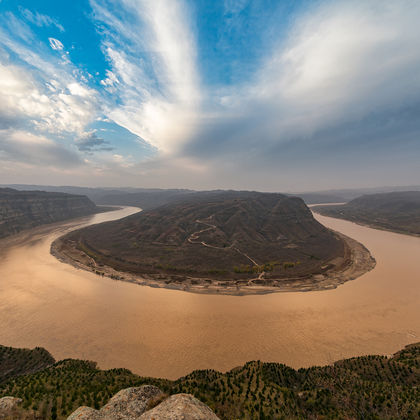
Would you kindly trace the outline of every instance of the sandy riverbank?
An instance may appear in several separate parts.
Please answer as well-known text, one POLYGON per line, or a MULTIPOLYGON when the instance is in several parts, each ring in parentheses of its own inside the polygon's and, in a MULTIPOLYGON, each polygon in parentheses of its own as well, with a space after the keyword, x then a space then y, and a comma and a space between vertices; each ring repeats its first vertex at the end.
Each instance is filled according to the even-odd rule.
POLYGON ((97 264, 93 259, 77 248, 75 242, 70 245, 61 238, 56 239, 51 245, 51 253, 61 261, 77 268, 93 272, 101 276, 105 276, 113 279, 156 288, 164 288, 195 293, 230 295, 244 295, 263 294, 281 292, 298 292, 317 291, 333 289, 346 282, 357 278, 375 267, 376 262, 368 250, 360 243, 346 236, 336 232, 346 245, 346 255, 339 261, 331 261, 332 268, 325 273, 310 276, 281 279, 261 279, 257 278, 252 280, 230 281, 186 276, 180 281, 178 276, 174 276, 162 274, 156 275, 136 275, 126 272, 119 272, 109 266, 97 264))

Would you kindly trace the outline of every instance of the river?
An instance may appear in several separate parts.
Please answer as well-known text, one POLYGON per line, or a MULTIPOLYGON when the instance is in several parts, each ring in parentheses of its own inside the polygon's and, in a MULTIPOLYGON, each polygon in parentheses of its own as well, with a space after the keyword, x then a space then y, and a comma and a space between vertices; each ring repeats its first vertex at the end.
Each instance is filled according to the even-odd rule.
POLYGON ((125 216, 138 210, 133 207, 119 210, 69 222, 45 226, 0 242, 0 344, 18 347, 46 347, 57 360, 68 357, 96 360, 101 368, 125 367, 140 375, 176 378, 196 369, 211 368, 224 371, 252 360, 281 362, 296 368, 329 363, 342 358, 366 354, 391 354, 406 345, 420 340, 420 238, 373 229, 342 220, 315 215, 320 222, 361 242, 371 251, 378 263, 374 270, 333 290, 314 292, 242 296, 209 295, 140 286, 104 278, 60 262, 49 253, 50 243, 69 229, 125 216))

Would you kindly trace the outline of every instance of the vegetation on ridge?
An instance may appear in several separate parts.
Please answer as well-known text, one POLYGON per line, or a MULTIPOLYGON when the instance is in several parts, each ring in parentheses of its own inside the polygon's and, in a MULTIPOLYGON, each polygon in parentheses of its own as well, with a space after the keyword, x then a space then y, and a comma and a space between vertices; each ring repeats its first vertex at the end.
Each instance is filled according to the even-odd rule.
MULTIPOLYGON (((82 404, 96 408, 105 404, 115 393, 124 388, 146 384, 155 385, 169 394, 190 393, 212 408, 221 419, 348 419, 418 419, 420 415, 420 343, 407 347, 390 358, 383 356, 364 356, 343 360, 328 366, 295 370, 282 364, 253 361, 225 373, 209 370, 200 370, 174 381, 162 379, 140 377, 125 369, 99 370, 93 362, 78 360, 64 360, 42 369, 35 373, 16 376, 0 383, 0 397, 8 395, 22 398, 25 409, 42 419, 63 419, 82 404)), ((22 350, 9 348, 9 352, 22 350)))

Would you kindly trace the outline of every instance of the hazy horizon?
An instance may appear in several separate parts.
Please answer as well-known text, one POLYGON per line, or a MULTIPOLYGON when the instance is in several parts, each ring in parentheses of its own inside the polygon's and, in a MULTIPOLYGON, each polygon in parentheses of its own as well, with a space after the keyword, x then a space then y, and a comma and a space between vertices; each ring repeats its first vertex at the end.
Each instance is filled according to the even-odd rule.
POLYGON ((72 192, 66 189, 72 189, 109 190, 133 192, 141 190, 185 190, 198 192, 213 191, 226 191, 230 190, 237 191, 250 191, 274 193, 292 194, 296 195, 301 194, 324 194, 333 196, 347 193, 351 193, 351 197, 365 194, 386 192, 420 191, 420 185, 381 185, 369 187, 368 186, 348 188, 317 189, 300 191, 298 190, 283 190, 251 189, 243 188, 239 189, 229 188, 222 188, 218 187, 206 189, 197 189, 178 187, 162 187, 122 186, 124 185, 110 186, 74 185, 48 184, 30 184, 10 183, 8 184, 0 184, 0 188, 14 188, 20 190, 32 190, 45 188, 46 190, 53 189, 59 191, 60 187, 65 192, 72 192))
POLYGON ((74 185, 94 187, 229 189, 293 192, 323 191, 333 189, 415 185, 420 177, 420 48, 420 2, 415 0, 293 1, 226 0, 219 2, 200 0, 84 0, 77 2, 1 0, 0 8, 0 184, 74 185))

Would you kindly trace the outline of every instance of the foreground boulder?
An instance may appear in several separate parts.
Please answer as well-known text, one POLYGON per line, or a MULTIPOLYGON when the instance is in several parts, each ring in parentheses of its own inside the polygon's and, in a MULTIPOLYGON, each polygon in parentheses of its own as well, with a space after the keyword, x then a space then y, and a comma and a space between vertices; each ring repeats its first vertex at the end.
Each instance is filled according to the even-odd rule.
POLYGON ((0 419, 4 419, 12 417, 16 414, 19 409, 20 404, 22 403, 22 399, 9 396, 5 396, 7 397, 0 398, 0 419))
POLYGON ((210 408, 194 397, 189 394, 177 394, 171 396, 152 409, 143 414, 140 418, 142 420, 179 420, 183 419, 187 420, 199 420, 203 419, 212 420, 217 420, 218 418, 210 408))
POLYGON ((217 420, 218 418, 211 409, 191 395, 187 394, 180 394, 174 395, 166 399, 166 395, 157 387, 148 385, 124 389, 119 392, 103 407, 99 411, 88 407, 80 407, 68 417, 68 420, 135 420, 139 419, 156 420, 217 420))

